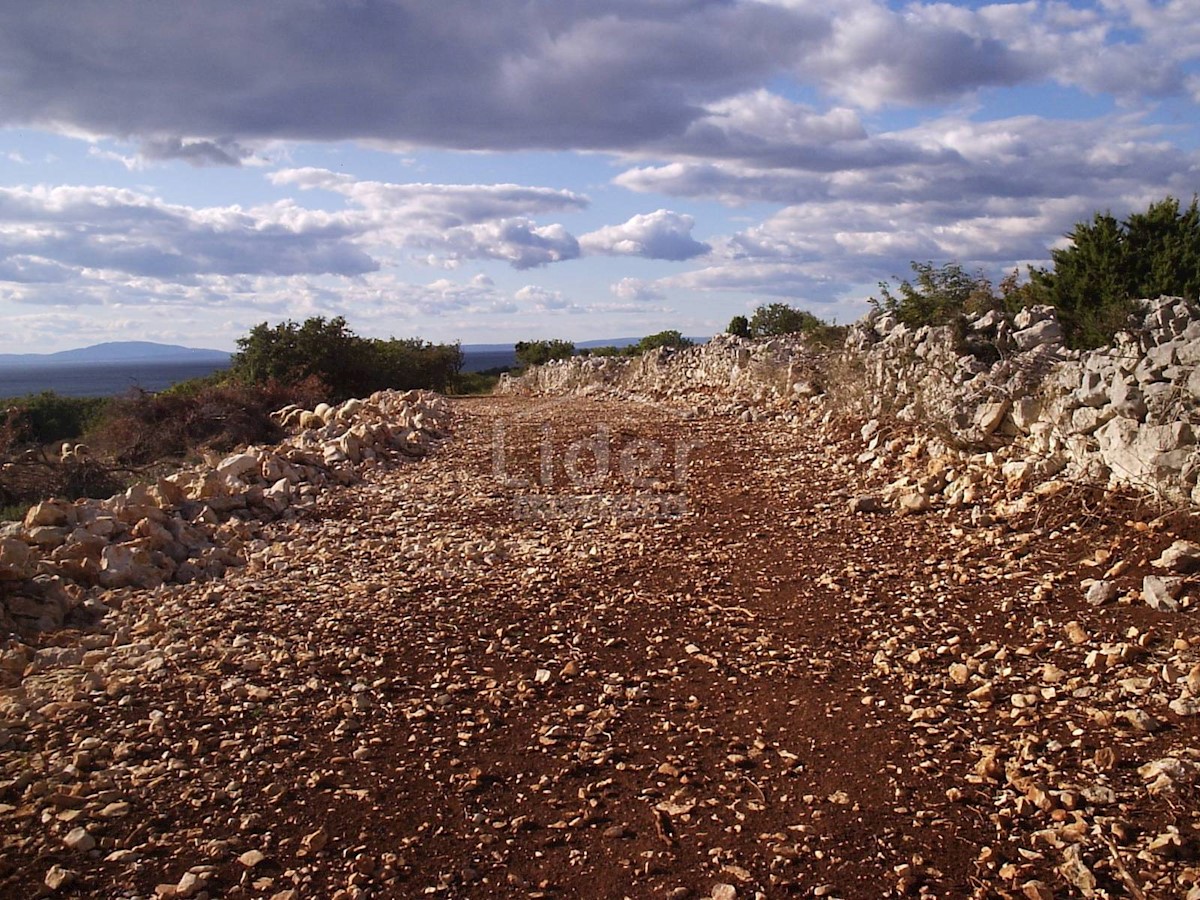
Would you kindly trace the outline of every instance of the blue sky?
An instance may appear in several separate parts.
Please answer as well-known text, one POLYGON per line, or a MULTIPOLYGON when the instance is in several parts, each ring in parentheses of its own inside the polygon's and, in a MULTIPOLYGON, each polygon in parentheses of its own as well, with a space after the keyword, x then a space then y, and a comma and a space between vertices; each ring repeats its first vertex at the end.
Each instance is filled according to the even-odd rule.
POLYGON ((1169 194, 1188 200, 1200 187, 1200 0, 988 3, 816 2, 812 0, 389 0, 174 4, 137 0, 81 0, 71 4, 9 4, 0 20, 0 352, 51 351, 109 340, 140 339, 228 349, 257 322, 343 314, 359 334, 497 343, 540 337, 588 339, 646 334, 669 328, 706 336, 763 302, 786 302, 843 323, 859 316, 879 280, 907 273, 910 261, 957 262, 997 278, 1014 267, 1040 263, 1073 224, 1101 209, 1123 214, 1169 194))

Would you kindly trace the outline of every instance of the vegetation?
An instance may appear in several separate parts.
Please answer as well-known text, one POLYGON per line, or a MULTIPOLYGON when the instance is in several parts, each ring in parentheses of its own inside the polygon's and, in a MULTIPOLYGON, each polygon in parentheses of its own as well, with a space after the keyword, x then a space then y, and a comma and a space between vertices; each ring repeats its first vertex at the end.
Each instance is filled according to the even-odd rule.
POLYGON ((677 330, 668 330, 644 337, 636 344, 627 349, 628 355, 638 355, 655 349, 666 348, 677 350, 687 348, 694 345, 693 341, 685 337, 677 330))
POLYGON ((329 401, 337 401, 387 388, 405 389, 422 388, 445 391, 451 388, 462 367, 463 358, 460 345, 438 345, 417 339, 365 339, 350 331, 343 317, 313 317, 300 324, 289 320, 274 326, 262 322, 237 342, 239 351, 234 357, 230 377, 234 380, 252 384, 297 383, 316 377, 329 388, 329 401))
POLYGON ((86 435, 89 447, 123 466, 142 466, 162 459, 187 457, 202 449, 223 453, 245 444, 271 442, 282 436, 270 416, 272 412, 292 402, 310 408, 330 396, 327 388, 318 378, 311 376, 302 381, 290 383, 272 380, 259 384, 229 380, 190 391, 177 391, 154 394, 138 390, 110 400, 102 418, 86 435))
POLYGON ((1053 269, 1031 269, 1032 296, 1057 308, 1070 344, 1076 347, 1095 347, 1109 342, 1115 332, 1127 326, 1139 299, 1168 295, 1200 299, 1200 213, 1195 196, 1189 206, 1181 211, 1179 201, 1169 196, 1120 222, 1109 213, 1097 213, 1089 223, 1078 223, 1070 234, 1071 246, 1052 251, 1053 269))
POLYGON ((523 368, 542 365, 556 359, 567 359, 575 355, 575 344, 569 341, 552 339, 516 343, 514 347, 518 364, 523 368))
POLYGON ((578 355, 582 357, 618 357, 624 355, 628 355, 627 351, 629 348, 622 349, 612 345, 606 345, 604 346, 589 348, 582 348, 578 351, 578 355))
POLYGON ((753 313, 748 323, 751 338, 764 338, 811 331, 823 324, 816 316, 807 311, 794 308, 784 303, 778 302, 759 306, 753 313))
POLYGON ((958 263, 949 263, 937 268, 930 262, 922 263, 914 261, 910 264, 915 276, 914 281, 900 280, 895 294, 886 282, 880 282, 880 298, 872 298, 872 303, 885 312, 895 315, 901 322, 912 327, 952 324, 971 312, 982 312, 1001 304, 993 291, 991 282, 981 274, 969 275, 958 263))
POLYGON ((1110 213, 1097 213, 1090 222, 1079 222, 1070 233, 1071 245, 1051 251, 1052 268, 1029 269, 1030 280, 1022 285, 1016 271, 1001 281, 998 293, 982 274, 970 275, 957 264, 912 263, 915 279, 900 281, 894 292, 887 283, 880 283, 880 296, 871 301, 909 326, 953 324, 968 315, 995 308, 1013 311, 1023 306, 1046 304, 1056 308, 1069 347, 1090 348, 1108 344, 1116 332, 1128 327, 1138 311, 1137 300, 1167 295, 1200 300, 1200 207, 1196 198, 1185 209, 1171 196, 1120 222, 1110 213))
POLYGON ((726 329, 726 333, 743 338, 748 338, 752 337, 749 319, 743 315, 737 315, 732 318, 726 329))
MULTIPOLYGON (((0 401, 0 439, 8 444, 46 444, 57 441, 78 439, 94 423, 101 417, 108 402, 107 398, 77 397, 65 397, 50 390, 37 394, 0 401)), ((0 452, 7 448, 0 444, 0 452)))

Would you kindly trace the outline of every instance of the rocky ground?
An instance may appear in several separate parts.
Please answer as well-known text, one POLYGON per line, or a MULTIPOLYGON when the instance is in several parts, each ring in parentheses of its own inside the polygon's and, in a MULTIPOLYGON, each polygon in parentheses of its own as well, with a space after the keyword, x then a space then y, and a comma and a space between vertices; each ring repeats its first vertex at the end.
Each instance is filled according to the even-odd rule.
POLYGON ((369 470, 363 483, 326 492, 308 514, 271 524, 245 567, 218 582, 110 592, 113 613, 92 631, 48 634, 29 663, 10 643, 4 659, 24 667, 19 686, 0 692, 0 895, 7 897, 717 897, 1195 897, 1200 876, 1200 625, 1188 596, 1192 575, 1171 584, 1178 611, 1147 607, 1140 590, 1165 549, 1200 532, 1192 519, 1071 487, 901 515, 875 500, 907 465, 916 481, 922 462, 899 435, 885 465, 866 465, 862 437, 807 418, 745 422, 632 403, 493 398, 455 401, 453 438, 426 460, 369 470))

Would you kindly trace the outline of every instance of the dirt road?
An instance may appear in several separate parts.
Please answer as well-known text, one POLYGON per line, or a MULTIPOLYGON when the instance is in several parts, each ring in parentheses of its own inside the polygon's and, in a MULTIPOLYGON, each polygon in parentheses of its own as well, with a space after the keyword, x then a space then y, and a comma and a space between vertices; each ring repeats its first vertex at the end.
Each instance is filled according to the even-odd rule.
POLYGON ((1200 632, 1193 612, 1160 613, 1135 603, 1088 606, 1080 582, 1108 574, 1124 589, 1138 585, 1151 560, 1187 528, 1132 507, 1092 509, 1084 493, 1064 492, 999 523, 962 511, 851 513, 849 503, 897 473, 855 462, 863 444, 817 426, 685 417, 662 407, 587 401, 485 398, 457 402, 454 438, 424 462, 371 471, 364 483, 324 495, 315 513, 274 526, 274 540, 247 546, 251 565, 220 582, 125 595, 123 606, 97 634, 61 634, 1 706, 0 895, 118 897, 653 897, 1114 896, 1185 896, 1198 872, 1197 718, 1168 707, 1200 682, 1200 632))

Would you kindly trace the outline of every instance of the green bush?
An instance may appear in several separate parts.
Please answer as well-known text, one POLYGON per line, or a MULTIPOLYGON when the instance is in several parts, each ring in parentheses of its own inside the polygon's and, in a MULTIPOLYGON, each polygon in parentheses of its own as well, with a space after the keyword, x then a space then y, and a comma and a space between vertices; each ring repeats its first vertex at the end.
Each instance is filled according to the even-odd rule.
POLYGON ((57 441, 78 439, 100 417, 108 402, 107 398, 61 396, 51 390, 37 394, 0 401, 0 418, 7 423, 12 443, 33 443, 44 444, 57 441))
POLYGON ((516 342, 514 348, 518 363, 523 369, 547 363, 553 360, 567 359, 575 355, 575 346, 573 342, 557 339, 516 342))
POLYGON ((903 323, 914 328, 929 325, 938 326, 957 323, 967 314, 978 313, 1001 305, 1001 301, 994 292, 990 281, 980 273, 971 276, 958 263, 948 263, 936 268, 932 262, 922 263, 914 261, 910 264, 916 278, 912 281, 898 279, 897 293, 893 293, 887 282, 880 282, 880 298, 871 298, 871 303, 883 311, 894 315, 903 323))
POLYGON ((353 333, 342 318, 313 317, 300 324, 290 321, 271 326, 264 322, 254 327, 248 335, 239 339, 230 374, 231 379, 254 384, 295 383, 316 377, 328 386, 332 401, 367 395, 377 390, 424 388, 442 391, 449 389, 461 370, 463 361, 459 344, 437 345, 418 339, 365 339, 353 333))
POLYGON ((685 337, 677 330, 668 330, 643 337, 637 344, 630 347, 631 355, 641 354, 659 348, 684 349, 694 345, 693 341, 685 337))
POLYGON ((450 388, 450 393, 457 395, 477 395, 490 393, 498 384, 501 374, 501 370, 488 370, 481 372, 462 372, 458 374, 450 388))
POLYGON ((1170 294, 1194 300, 1200 298, 1200 213, 1195 196, 1190 206, 1181 211, 1178 200, 1169 196, 1120 222, 1110 213, 1097 213, 1089 223, 1078 223, 1069 236, 1071 246, 1051 251, 1052 269, 1031 269, 1032 296, 1057 308, 1070 347, 1089 348, 1110 343, 1116 331, 1128 327, 1132 316, 1138 312, 1136 300, 1170 294))
POLYGON ((759 306, 755 309, 748 323, 750 337, 761 338, 780 336, 789 334, 813 332, 825 323, 810 312, 792 307, 787 304, 778 302, 759 306))
POLYGON ((750 338, 752 334, 749 319, 743 315, 737 315, 732 318, 726 329, 726 333, 743 338, 750 338))

